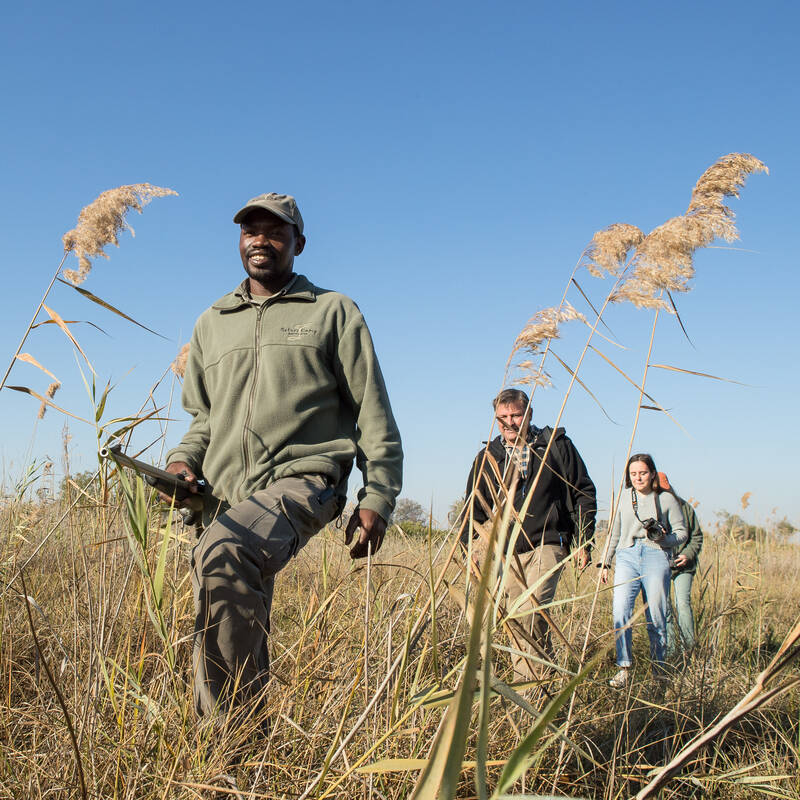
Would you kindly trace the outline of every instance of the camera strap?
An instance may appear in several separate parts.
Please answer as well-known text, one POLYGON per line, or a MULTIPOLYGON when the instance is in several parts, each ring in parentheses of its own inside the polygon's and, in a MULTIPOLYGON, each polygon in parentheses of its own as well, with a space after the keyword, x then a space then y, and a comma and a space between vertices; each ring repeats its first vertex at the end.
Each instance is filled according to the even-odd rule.
POLYGON ((636 490, 632 486, 631 490, 631 494, 632 506, 636 519, 642 524, 642 521, 638 514, 638 499, 636 490))
MULTIPOLYGON (((640 523, 644 523, 638 515, 638 496, 635 488, 631 487, 631 495, 632 505, 635 517, 640 523)), ((658 522, 663 526, 662 517, 663 516, 659 498, 659 494, 656 490, 654 498, 658 522)))

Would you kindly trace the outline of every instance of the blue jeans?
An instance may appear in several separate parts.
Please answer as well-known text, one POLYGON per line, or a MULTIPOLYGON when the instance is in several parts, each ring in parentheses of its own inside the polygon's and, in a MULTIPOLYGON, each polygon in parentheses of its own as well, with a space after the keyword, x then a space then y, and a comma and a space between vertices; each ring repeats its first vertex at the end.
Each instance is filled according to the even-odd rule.
POLYGON ((670 569, 667 554, 661 549, 646 545, 640 540, 636 540, 633 546, 616 551, 615 582, 613 592, 613 619, 615 632, 616 660, 619 667, 632 667, 632 630, 629 624, 633 613, 636 598, 641 591, 647 604, 646 616, 651 658, 656 665, 665 661, 667 637, 666 622, 670 585, 670 569))
POLYGON ((690 572, 679 572, 672 577, 672 582, 674 589, 675 610, 677 615, 677 626, 676 626, 671 604, 668 605, 667 622, 667 633, 668 637, 667 652, 670 657, 678 654, 681 643, 686 652, 692 651, 695 643, 694 618, 691 603, 691 591, 694 574, 690 572), (677 636, 680 631, 680 638, 677 636))

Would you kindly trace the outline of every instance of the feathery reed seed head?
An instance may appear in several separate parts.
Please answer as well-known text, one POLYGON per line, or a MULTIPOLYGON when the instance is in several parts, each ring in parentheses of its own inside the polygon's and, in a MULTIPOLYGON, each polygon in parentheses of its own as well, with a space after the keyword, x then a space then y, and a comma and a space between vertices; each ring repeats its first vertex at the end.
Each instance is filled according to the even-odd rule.
MULTIPOLYGON (((56 380, 49 385, 46 391, 46 397, 52 399, 61 386, 60 382, 56 380)), ((47 406, 46 402, 43 401, 40 405, 38 413, 38 419, 42 419, 46 412, 47 406)))
POLYGON ((126 222, 125 215, 131 208, 141 213, 144 206, 154 198, 178 194, 174 190, 142 183, 123 186, 103 192, 90 204, 81 210, 79 216, 77 226, 62 236, 65 252, 73 251, 78 258, 79 266, 78 270, 64 270, 64 277, 73 284, 78 284, 83 282, 91 269, 91 258, 99 256, 109 258, 102 248, 109 244, 119 246, 118 235, 124 229, 128 228, 133 236, 134 231, 126 222))
POLYGON ((539 352, 539 348, 544 341, 559 338, 559 323, 579 319, 586 321, 585 317, 581 314, 568 302, 564 302, 561 307, 550 307, 537 312, 518 335, 512 353, 524 348, 533 353, 539 352))
POLYGON ((695 273, 693 257, 696 250, 707 246, 719 238, 731 242, 738 238, 734 212, 723 203, 726 197, 737 197, 749 174, 768 170, 762 162, 750 154, 733 153, 723 157, 705 171, 696 184, 686 214, 672 218, 654 229, 637 244, 629 263, 632 268, 630 276, 611 298, 613 302, 629 301, 640 307, 662 308, 673 313, 672 307, 660 299, 663 292, 686 292, 695 273))
POLYGON ((553 385, 549 375, 545 371, 529 360, 520 361, 515 368, 526 373, 512 381, 512 385, 524 385, 536 387, 548 387, 553 385))
POLYGON ((174 361, 172 362, 171 367, 174 374, 181 378, 184 378, 190 345, 191 344, 187 343, 183 345, 174 361))
POLYGON ((615 223, 604 229, 596 232, 584 253, 584 263, 590 273, 596 277, 603 277, 603 271, 616 276, 624 266, 629 251, 640 243, 644 237, 643 233, 638 227, 625 223, 615 223))
MULTIPOLYGON (((511 385, 527 386, 547 388, 553 385, 549 375, 542 370, 536 370, 515 379, 511 385)), ((524 366, 521 363, 519 367, 524 366)))
POLYGON ((716 209, 723 214, 733 216, 733 212, 723 202, 725 197, 739 197, 739 190, 744 186, 747 176, 755 172, 770 172, 765 164, 751 154, 743 153, 731 153, 721 158, 705 171, 695 185, 688 211, 691 212, 699 208, 716 209))
POLYGON ((667 311, 672 311, 671 307, 653 290, 652 286, 640 282, 633 278, 623 283, 619 288, 612 292, 609 298, 610 302, 615 303, 629 302, 639 308, 661 309, 667 311))
POLYGON ((633 268, 632 277, 644 285, 650 286, 653 291, 661 290, 685 292, 689 289, 688 283, 694 276, 693 256, 695 251, 710 244, 718 237, 732 242, 738 236, 731 217, 704 209, 698 209, 685 215, 672 218, 648 234, 637 248, 631 261, 633 268))

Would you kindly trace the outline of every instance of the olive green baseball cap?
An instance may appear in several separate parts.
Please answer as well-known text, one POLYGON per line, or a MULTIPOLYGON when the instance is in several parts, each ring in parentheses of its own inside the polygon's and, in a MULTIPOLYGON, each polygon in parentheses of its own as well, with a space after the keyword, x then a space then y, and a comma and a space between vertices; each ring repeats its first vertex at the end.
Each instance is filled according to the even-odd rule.
POLYGON ((249 212, 257 208, 263 209, 273 214, 287 222, 296 226, 299 233, 303 233, 304 223, 294 197, 290 195, 273 193, 265 193, 251 199, 234 215, 233 223, 240 224, 249 212))

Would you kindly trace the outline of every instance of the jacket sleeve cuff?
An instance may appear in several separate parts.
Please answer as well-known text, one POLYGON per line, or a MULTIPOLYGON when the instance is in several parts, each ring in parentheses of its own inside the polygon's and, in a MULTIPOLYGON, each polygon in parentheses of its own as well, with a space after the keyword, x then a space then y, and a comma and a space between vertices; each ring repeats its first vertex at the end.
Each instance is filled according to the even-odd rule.
POLYGON ((199 476, 201 472, 200 465, 190 452, 176 449, 170 451, 167 455, 166 463, 168 465, 174 462, 182 461, 189 465, 189 466, 195 474, 199 476))
POLYGON ((394 507, 394 503, 390 503, 380 496, 371 493, 359 498, 359 508, 373 511, 379 515, 387 524, 394 507))

